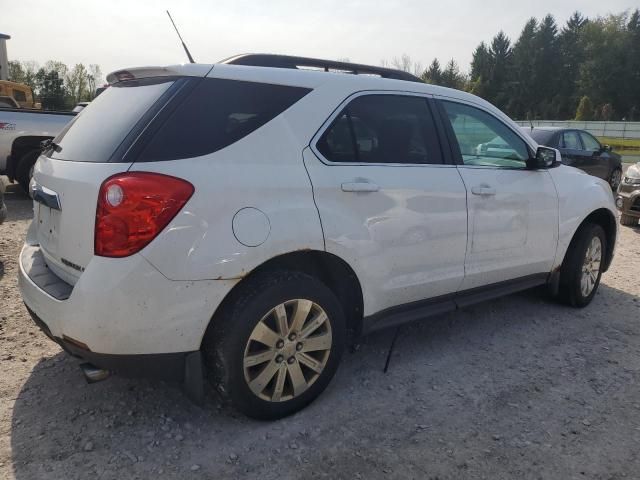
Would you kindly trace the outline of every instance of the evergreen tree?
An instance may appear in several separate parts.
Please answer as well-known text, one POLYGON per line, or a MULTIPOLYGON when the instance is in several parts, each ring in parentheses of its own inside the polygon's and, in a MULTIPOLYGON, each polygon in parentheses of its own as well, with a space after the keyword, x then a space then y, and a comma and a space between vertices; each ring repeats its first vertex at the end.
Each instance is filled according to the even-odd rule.
POLYGON ((534 60, 532 54, 535 47, 535 40, 537 29, 537 22, 535 18, 531 18, 525 25, 513 49, 512 60, 512 80, 510 92, 510 99, 507 109, 509 114, 517 118, 533 118, 533 96, 535 72, 534 60))
POLYGON ((426 71, 423 73, 422 78, 426 83, 437 85, 442 85, 442 73, 440 65, 438 60, 436 57, 432 62, 426 71))
POLYGON ((509 98, 508 86, 511 69, 512 52, 510 39, 501 31, 493 38, 489 52, 490 56, 490 67, 491 69, 487 87, 489 99, 493 103, 500 109, 505 109, 509 98))
POLYGON ((540 23, 535 35, 533 57, 533 93, 531 101, 538 116, 548 118, 557 118, 559 114, 559 105, 554 105, 553 100, 557 95, 559 85, 561 80, 558 74, 560 70, 560 53, 558 41, 558 30, 555 20, 552 15, 546 15, 540 23))
POLYGON ((485 43, 486 42, 481 42, 474 52, 473 54, 471 66, 471 78, 475 79, 479 77, 487 78, 491 77, 492 63, 491 55, 485 43))
POLYGON ((560 100, 559 109, 559 118, 567 118, 572 115, 580 99, 579 94, 579 86, 580 68, 584 60, 584 54, 583 43, 581 40, 582 31, 588 20, 582 14, 576 11, 570 18, 562 30, 558 38, 561 61, 559 66, 562 80, 558 86, 558 91, 560 100))
POLYGON ((635 9, 631 15, 627 27, 627 46, 626 51, 629 56, 627 67, 627 76, 626 83, 624 87, 625 91, 628 92, 628 102, 629 108, 627 112, 627 119, 630 120, 638 115, 636 112, 640 111, 640 9, 635 9))
POLYGON ((491 77, 492 65, 491 55, 485 43, 486 42, 481 42, 474 52, 472 58, 470 78, 470 92, 481 97, 486 98, 488 94, 487 83, 487 79, 491 77))
POLYGON ((606 18, 600 18, 591 21, 584 27, 582 38, 585 54, 583 63, 580 69, 579 82, 580 95, 588 95, 594 104, 611 103, 614 111, 624 115, 629 111, 631 93, 635 87, 629 87, 629 57, 633 54, 629 50, 629 36, 626 23, 627 16, 623 14, 618 16, 612 15, 606 18))
POLYGON ((446 87, 458 89, 463 89, 465 81, 464 75, 460 74, 459 68, 456 62, 452 58, 448 63, 445 69, 442 73, 441 81, 441 85, 446 87))

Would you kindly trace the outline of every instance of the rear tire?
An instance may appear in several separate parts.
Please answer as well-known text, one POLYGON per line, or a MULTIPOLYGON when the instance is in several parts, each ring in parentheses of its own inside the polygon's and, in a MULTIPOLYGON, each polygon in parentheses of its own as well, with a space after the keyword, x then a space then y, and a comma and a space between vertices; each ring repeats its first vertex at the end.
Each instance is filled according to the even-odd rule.
POLYGON ((263 273, 247 280, 214 318, 205 336, 202 347, 209 380, 225 399, 247 416, 260 419, 278 419, 294 413, 309 404, 326 388, 336 371, 345 346, 346 336, 346 321, 341 305, 333 292, 319 280, 306 274, 295 272, 280 271, 263 273))
POLYGON ((621 225, 634 227, 638 225, 638 218, 633 216, 622 214, 620 218, 620 221, 621 225))
POLYGON ((33 172, 33 168, 41 152, 40 150, 33 150, 22 156, 17 165, 16 172, 16 179, 24 191, 29 194, 29 186, 33 172))
POLYGON ((604 263, 606 248, 606 234, 600 225, 588 223, 581 226, 570 245, 561 268, 559 299, 564 302, 574 307, 581 308, 586 306, 591 302, 597 291, 601 277, 604 263))

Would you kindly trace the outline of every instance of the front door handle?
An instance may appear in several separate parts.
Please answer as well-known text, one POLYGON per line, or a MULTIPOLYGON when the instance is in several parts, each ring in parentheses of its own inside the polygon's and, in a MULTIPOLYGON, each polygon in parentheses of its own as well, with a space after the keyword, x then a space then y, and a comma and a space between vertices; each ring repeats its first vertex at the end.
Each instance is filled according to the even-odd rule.
POLYGON ((487 196, 493 195, 497 194, 495 188, 485 185, 481 185, 479 186, 475 186, 471 188, 471 190, 472 194, 476 195, 487 196))
POLYGON ((367 182, 349 182, 347 183, 342 183, 341 188, 343 192, 376 192, 380 190, 379 185, 373 183, 367 182))

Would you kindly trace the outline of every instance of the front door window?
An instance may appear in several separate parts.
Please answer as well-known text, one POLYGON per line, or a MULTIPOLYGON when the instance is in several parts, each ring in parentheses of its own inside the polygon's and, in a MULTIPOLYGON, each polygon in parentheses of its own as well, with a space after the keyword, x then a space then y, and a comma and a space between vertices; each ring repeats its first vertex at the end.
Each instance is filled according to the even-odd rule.
POLYGON ((443 101, 443 105, 454 132, 464 164, 474 166, 487 166, 511 168, 526 168, 526 161, 529 157, 529 152, 525 142, 502 122, 493 116, 477 108, 467 105, 453 102, 443 101))

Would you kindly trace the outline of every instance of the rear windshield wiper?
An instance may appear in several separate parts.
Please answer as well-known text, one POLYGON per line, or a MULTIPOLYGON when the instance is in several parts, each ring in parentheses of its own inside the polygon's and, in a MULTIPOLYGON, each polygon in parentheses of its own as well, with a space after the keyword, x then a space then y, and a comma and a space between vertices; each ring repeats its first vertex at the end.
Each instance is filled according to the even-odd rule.
POLYGON ((60 152, 63 148, 58 144, 53 141, 53 139, 46 139, 40 143, 42 151, 44 152, 50 149, 52 149, 56 152, 60 152))

